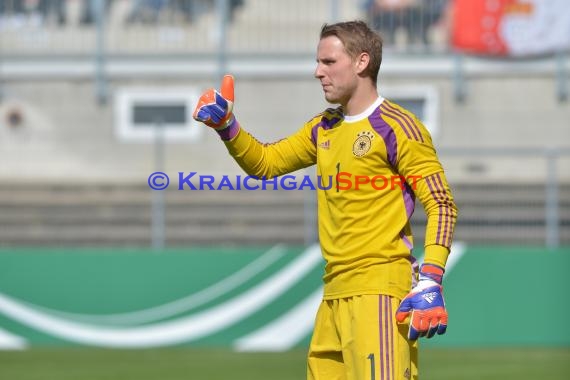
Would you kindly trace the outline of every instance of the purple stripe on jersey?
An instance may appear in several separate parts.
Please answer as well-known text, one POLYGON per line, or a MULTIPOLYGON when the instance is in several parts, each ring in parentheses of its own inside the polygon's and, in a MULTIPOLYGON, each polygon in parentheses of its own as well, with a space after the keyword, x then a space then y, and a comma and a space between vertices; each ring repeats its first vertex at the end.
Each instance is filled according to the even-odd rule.
POLYGON ((438 238, 436 242, 438 244, 445 245, 447 235, 447 231, 451 226, 451 210, 449 206, 449 200, 443 184, 440 186, 437 181, 438 174, 435 174, 431 176, 430 175, 431 183, 436 190, 435 193, 437 196, 436 200, 439 204, 440 215, 442 228, 441 231, 442 234, 441 239, 440 243, 438 238))
POLYGON ((417 273, 419 269, 419 265, 416 258, 414 256, 410 254, 408 258, 408 261, 409 259, 411 265, 412 279, 412 288, 416 286, 417 285, 417 281, 416 274, 417 273))
POLYGON ((442 245, 445 245, 447 235, 447 231, 449 227, 450 221, 450 213, 448 209, 448 199, 447 194, 439 177, 439 173, 433 176, 433 181, 435 185, 438 189, 440 195, 440 199, 441 199, 444 205, 444 222, 442 238, 442 245))
POLYGON ((311 139, 314 145, 316 146, 317 143, 318 129, 322 124, 322 122, 320 122, 314 126, 313 127, 311 131, 311 139))
POLYGON ((387 153, 388 162, 395 168, 397 159, 397 140, 394 131, 390 125, 383 120, 381 116, 381 112, 377 109, 368 117, 370 123, 373 128, 383 139, 386 147, 387 153))
POLYGON ((379 350, 379 354, 380 376, 380 380, 384 380, 384 363, 382 360, 381 356, 383 352, 384 348, 383 347, 383 330, 382 325, 383 315, 382 311, 383 307, 383 296, 379 294, 379 303, 378 301, 379 307, 378 315, 379 327, 379 343, 380 345, 379 350))
POLYGON ((388 307, 388 296, 383 296, 384 308, 384 324, 385 332, 384 337, 386 346, 384 355, 386 367, 386 379, 389 380, 391 379, 390 354, 389 343, 390 334, 389 321, 391 318, 390 313, 388 307))
POLYGON ((402 121, 396 118, 396 116, 385 106, 386 101, 384 101, 380 106, 381 112, 384 114, 397 122, 405 133, 408 139, 412 139, 410 133, 407 128, 402 122, 402 121))
MULTIPOLYGON (((410 123, 408 119, 407 119, 400 113, 395 109, 391 107, 386 104, 383 104, 384 108, 383 107, 383 112, 390 117, 398 122, 404 131, 411 131, 414 140, 419 141, 417 134, 413 127, 410 123)), ((408 139, 412 139, 408 133, 407 132, 408 139)), ((383 102, 386 103, 388 102, 383 102)))
POLYGON ((338 116, 340 117, 336 117, 329 120, 323 117, 319 123, 314 126, 313 127, 311 131, 311 139, 314 145, 316 146, 317 142, 318 132, 318 128, 321 127, 325 130, 331 129, 332 127, 342 119, 342 116, 338 116))
POLYGON ((413 249, 413 244, 405 234, 404 231, 401 231, 400 234, 400 236, 410 251, 413 249))
POLYGON ((451 237, 452 224, 453 212, 451 205, 451 200, 448 193, 445 189, 445 187, 441 178, 440 173, 437 173, 436 177, 440 187, 442 190, 445 198, 445 202, 448 207, 448 215, 449 225, 445 227, 443 238, 443 245, 448 246, 450 245, 451 237))
POLYGON ((415 122, 410 116, 410 115, 404 113, 393 106, 392 106, 390 102, 386 102, 386 107, 390 110, 398 115, 400 115, 405 121, 406 119, 407 124, 410 128, 416 140, 418 140, 417 136, 419 136, 420 142, 424 142, 423 136, 422 135, 418 127, 415 122), (416 137, 416 133, 417 131, 417 135, 416 137))
POLYGON ((406 211, 407 216, 408 220, 410 219, 414 211, 415 205, 415 195, 413 191, 406 181, 404 184, 404 188, 402 189, 402 193, 404 200, 406 211))
POLYGON ((435 178, 433 178, 433 182, 435 186, 438 190, 439 198, 442 204, 441 206, 442 218, 443 219, 441 233, 441 245, 445 245, 445 240, 446 232, 448 228, 449 224, 449 208, 445 199, 445 190, 440 189, 435 178))
MULTIPOLYGON (((402 190, 402 195, 403 197, 408 221, 409 221, 414 211, 415 205, 415 195, 410 186, 404 181, 404 187, 402 190)), ((406 245, 410 250, 413 249, 413 244, 407 237, 403 231, 401 231, 400 236, 403 240, 406 245)))
POLYGON ((387 318, 389 322, 389 329, 390 335, 388 336, 392 337, 392 343, 390 346, 390 365, 391 371, 389 371, 390 375, 390 377, 394 377, 395 364, 394 355, 394 337, 393 322, 394 316, 393 318, 394 313, 392 311, 392 298, 388 296, 386 296, 387 304, 387 318))
POLYGON ((449 208, 450 201, 440 176, 439 177, 439 173, 432 175, 433 182, 435 186, 438 190, 439 195, 442 202, 444 220, 443 227, 443 235, 441 239, 441 245, 447 246, 447 242, 448 232, 451 227, 451 218, 452 212, 450 206, 449 208))
MULTIPOLYGON (((436 238, 436 244, 439 244, 440 234, 441 234, 442 214, 442 208, 441 203, 439 207, 438 226, 436 238)), ((437 195, 431 182, 432 179, 430 175, 430 177, 426 177, 426 183, 427 183, 430 190, 430 192, 432 196, 437 203, 440 203, 437 195)))
POLYGON ((434 176, 429 177, 431 185, 436 189, 432 193, 434 196, 434 198, 439 205, 439 217, 440 221, 438 224, 438 233, 436 241, 436 244, 440 244, 443 245, 443 239, 440 241, 440 232, 442 238, 443 238, 443 234, 445 227, 446 221, 445 210, 445 206, 443 205, 441 195, 434 176))
MULTIPOLYGON (((382 104, 382 111, 398 122, 405 131, 410 131, 413 136, 414 140, 419 140, 414 130, 407 120, 400 114, 398 114, 396 109, 388 104, 390 102, 386 101, 382 104)), ((411 139, 409 133, 407 133, 409 139, 411 139)))

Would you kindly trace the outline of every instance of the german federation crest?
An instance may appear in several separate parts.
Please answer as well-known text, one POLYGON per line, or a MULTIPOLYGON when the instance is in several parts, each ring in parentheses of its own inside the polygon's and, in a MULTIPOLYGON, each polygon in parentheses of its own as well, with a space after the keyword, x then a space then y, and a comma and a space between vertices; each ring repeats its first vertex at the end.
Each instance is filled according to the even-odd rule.
POLYGON ((362 131, 357 134, 357 137, 353 145, 353 152, 354 156, 359 157, 363 156, 370 150, 372 141, 374 137, 373 133, 369 131, 362 131))

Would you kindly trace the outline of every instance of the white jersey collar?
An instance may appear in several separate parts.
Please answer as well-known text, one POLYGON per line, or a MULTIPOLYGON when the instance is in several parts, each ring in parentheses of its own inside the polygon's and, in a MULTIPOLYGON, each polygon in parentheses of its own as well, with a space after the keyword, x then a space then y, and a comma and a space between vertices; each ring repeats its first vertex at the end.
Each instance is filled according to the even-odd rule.
POLYGON ((379 96, 374 102, 373 104, 369 106, 366 110, 359 114, 355 115, 345 115, 344 118, 344 122, 356 122, 364 119, 369 117, 373 112, 373 111, 381 105, 384 100, 383 96, 379 96))

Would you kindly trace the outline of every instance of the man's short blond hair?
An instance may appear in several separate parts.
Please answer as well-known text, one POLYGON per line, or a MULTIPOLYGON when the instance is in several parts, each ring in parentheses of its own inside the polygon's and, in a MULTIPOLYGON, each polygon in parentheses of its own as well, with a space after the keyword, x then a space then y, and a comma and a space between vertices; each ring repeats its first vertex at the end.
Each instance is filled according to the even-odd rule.
POLYGON ((373 30, 363 21, 350 21, 346 22, 341 22, 333 24, 324 24, 321 30, 320 39, 331 36, 335 36, 343 43, 345 50, 349 56, 353 59, 357 58, 361 53, 365 52, 369 55, 370 59, 368 66, 363 73, 371 78, 374 84, 376 84, 382 59, 382 48, 383 42, 381 36, 373 30))

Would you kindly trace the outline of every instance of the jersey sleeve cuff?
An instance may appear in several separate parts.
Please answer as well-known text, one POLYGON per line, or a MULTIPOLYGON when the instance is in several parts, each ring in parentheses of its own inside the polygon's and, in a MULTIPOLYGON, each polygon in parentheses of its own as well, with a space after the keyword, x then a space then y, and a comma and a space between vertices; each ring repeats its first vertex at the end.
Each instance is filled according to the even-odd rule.
POLYGON ((450 252, 449 248, 445 247, 445 246, 433 244, 434 245, 429 245, 425 247, 425 254, 423 262, 426 264, 434 264, 444 269, 450 252))
POLYGON ((229 126, 221 130, 217 131, 220 137, 223 141, 229 141, 233 139, 238 133, 240 129, 240 125, 235 116, 229 126))

